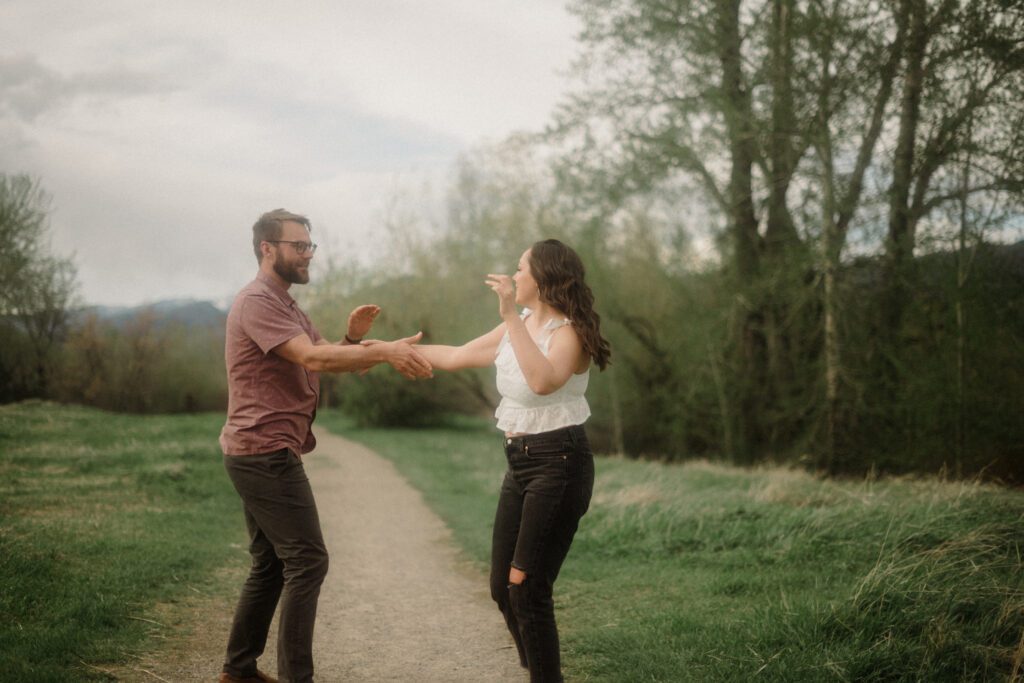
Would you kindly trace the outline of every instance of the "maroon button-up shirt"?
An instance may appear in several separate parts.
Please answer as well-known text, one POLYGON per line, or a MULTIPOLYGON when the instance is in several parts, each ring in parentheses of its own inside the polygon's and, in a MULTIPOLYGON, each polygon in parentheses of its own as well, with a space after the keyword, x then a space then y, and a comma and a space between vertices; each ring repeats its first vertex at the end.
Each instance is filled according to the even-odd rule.
POLYGON ((313 450, 316 442, 311 430, 319 395, 319 375, 287 360, 272 351, 277 346, 304 333, 315 343, 323 338, 286 290, 265 274, 260 274, 238 293, 227 317, 225 353, 228 381, 228 406, 227 419, 220 436, 220 444, 225 455, 247 455, 271 452, 287 447, 299 455, 313 450))

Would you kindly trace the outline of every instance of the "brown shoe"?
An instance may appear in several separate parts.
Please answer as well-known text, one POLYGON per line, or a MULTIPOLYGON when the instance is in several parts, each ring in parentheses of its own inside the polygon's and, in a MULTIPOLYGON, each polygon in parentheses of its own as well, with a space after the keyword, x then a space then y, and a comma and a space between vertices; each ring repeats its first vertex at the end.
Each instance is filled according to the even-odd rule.
POLYGON ((249 677, 239 678, 225 672, 221 673, 218 679, 218 683, 278 683, 278 680, 258 670, 254 677, 249 677))

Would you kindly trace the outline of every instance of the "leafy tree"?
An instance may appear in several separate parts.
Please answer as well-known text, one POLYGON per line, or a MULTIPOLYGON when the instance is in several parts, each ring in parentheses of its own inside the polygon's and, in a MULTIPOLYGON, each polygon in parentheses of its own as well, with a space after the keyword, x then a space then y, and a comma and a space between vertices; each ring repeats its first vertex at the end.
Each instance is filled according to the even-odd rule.
POLYGON ((900 401, 906 363, 900 356, 919 353, 901 342, 902 311, 916 296, 910 267, 923 230, 943 224, 941 216, 928 223, 934 211, 964 194, 997 194, 1003 207, 1021 196, 1020 110, 1022 10, 1017 2, 944 0, 870 0, 862 4, 830 0, 577 0, 571 7, 583 21, 580 86, 559 111, 547 137, 561 146, 561 188, 577 198, 577 209, 608 230, 630 198, 656 196, 679 186, 692 190, 690 214, 705 215, 717 234, 733 318, 721 364, 721 413, 731 424, 723 432, 741 461, 798 448, 805 439, 818 439, 819 465, 842 470, 841 433, 855 428, 856 402, 868 394, 879 407, 900 401), (843 310, 844 249, 856 229, 861 248, 884 252, 881 280, 871 287, 882 314, 854 318, 843 310), (867 342, 875 367, 858 378, 841 353, 843 333, 856 324, 872 329, 867 342), (962 158, 969 147, 973 158, 970 188, 960 188, 962 158))
POLYGON ((807 353, 801 326, 810 297, 805 291, 808 249, 799 234, 789 198, 801 163, 813 143, 816 100, 805 63, 809 26, 792 0, 748 4, 735 0, 685 0, 680 2, 581 0, 572 7, 584 21, 582 75, 585 85, 559 113, 551 136, 569 147, 561 174, 565 188, 604 197, 605 215, 616 210, 624 197, 653 190, 663 181, 682 178, 709 200, 713 215, 725 225, 722 246, 735 294, 727 381, 734 449, 741 460, 749 461, 756 449, 776 445, 780 435, 761 418, 775 405, 786 402, 800 381, 798 359, 807 353))
MULTIPOLYGON (((1024 88, 1024 6, 995 0, 965 2, 957 0, 901 0, 899 7, 906 26, 896 142, 891 161, 891 181, 888 188, 888 222, 885 246, 886 281, 882 304, 883 316, 879 329, 882 341, 898 352, 909 288, 913 288, 912 257, 920 241, 919 227, 938 207, 978 193, 1009 193, 1018 197, 1024 190, 1024 158, 1013 142, 1019 139, 1024 116, 1020 95, 1024 88), (966 153, 973 156, 970 186, 960 187, 961 159, 966 153)), ((887 377, 893 381, 894 364, 886 364, 887 377)))
POLYGON ((36 182, 23 175, 11 176, 0 174, 0 315, 6 350, 0 363, 0 372, 7 387, 7 400, 31 396, 47 396, 50 390, 50 376, 56 349, 66 334, 69 322, 69 313, 76 301, 76 270, 71 260, 51 255, 47 238, 47 212, 48 198, 36 182))

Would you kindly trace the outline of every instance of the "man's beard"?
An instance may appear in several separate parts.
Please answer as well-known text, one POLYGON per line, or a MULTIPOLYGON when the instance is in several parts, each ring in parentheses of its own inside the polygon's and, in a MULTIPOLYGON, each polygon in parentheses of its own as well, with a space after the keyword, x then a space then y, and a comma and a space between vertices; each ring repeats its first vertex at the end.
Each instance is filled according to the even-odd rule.
POLYGON ((293 263, 287 263, 277 260, 273 265, 275 273, 285 281, 292 284, 306 284, 309 280, 308 272, 303 272, 299 270, 300 266, 293 263))

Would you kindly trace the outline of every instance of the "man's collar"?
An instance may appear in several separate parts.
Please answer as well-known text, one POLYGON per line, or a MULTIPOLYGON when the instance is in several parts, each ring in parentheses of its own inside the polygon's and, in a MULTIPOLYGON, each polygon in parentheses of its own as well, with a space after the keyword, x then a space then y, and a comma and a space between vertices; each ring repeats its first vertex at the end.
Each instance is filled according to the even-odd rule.
POLYGON ((280 285, 274 278, 260 270, 258 270, 256 277, 257 280, 265 284, 284 302, 290 306, 295 303, 294 299, 287 290, 280 285))

